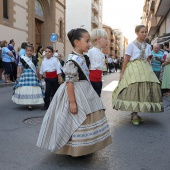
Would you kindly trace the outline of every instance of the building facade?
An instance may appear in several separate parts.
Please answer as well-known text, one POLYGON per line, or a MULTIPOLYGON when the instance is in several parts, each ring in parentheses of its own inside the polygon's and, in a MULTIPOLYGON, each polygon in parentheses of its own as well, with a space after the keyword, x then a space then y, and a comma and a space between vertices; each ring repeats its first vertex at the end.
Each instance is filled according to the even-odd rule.
POLYGON ((128 40, 124 35, 123 38, 123 45, 122 43, 123 47, 122 56, 120 57, 124 57, 126 49, 128 45, 128 40))
POLYGON ((116 39, 117 43, 116 48, 116 52, 115 50, 116 56, 117 58, 124 57, 126 48, 128 44, 128 40, 123 34, 120 29, 114 29, 116 39))
POLYGON ((128 44, 128 39, 125 37, 124 37, 122 32, 118 29, 113 29, 109 26, 105 25, 103 25, 103 30, 104 28, 108 35, 108 43, 107 47, 102 50, 102 52, 108 56, 108 55, 112 58, 116 58, 120 59, 119 58, 124 56, 126 48, 128 44))
MULTIPOLYGON (((78 0, 66 0, 66 35, 71 29, 78 28, 83 28, 90 32, 92 29, 97 28, 102 28, 102 0, 86 0, 82 1, 78 0)), ((66 54, 68 55, 73 48, 72 47, 67 37, 66 38, 66 54)))
POLYGON ((102 50, 102 52, 108 56, 112 57, 110 58, 115 58, 115 49, 116 43, 115 45, 116 39, 116 38, 114 34, 114 30, 109 26, 105 25, 103 25, 103 30, 104 28, 107 33, 108 37, 108 43, 107 47, 102 50))
POLYGON ((165 42, 170 42, 170 0, 144 0, 143 14, 142 17, 142 23, 147 27, 148 31, 148 38, 150 39, 151 43, 152 44, 158 42, 156 43, 162 44, 165 42))
POLYGON ((65 42, 65 0, 9 0, 0 0, 0 40, 6 40, 9 42, 10 39, 14 39, 16 43, 15 48, 19 47, 22 42, 29 42, 33 44, 36 49, 39 44, 45 47, 50 45, 59 50, 59 53, 65 55, 65 50, 64 46, 65 42), (50 40, 51 33, 56 33, 59 37, 57 42, 53 44, 50 40))

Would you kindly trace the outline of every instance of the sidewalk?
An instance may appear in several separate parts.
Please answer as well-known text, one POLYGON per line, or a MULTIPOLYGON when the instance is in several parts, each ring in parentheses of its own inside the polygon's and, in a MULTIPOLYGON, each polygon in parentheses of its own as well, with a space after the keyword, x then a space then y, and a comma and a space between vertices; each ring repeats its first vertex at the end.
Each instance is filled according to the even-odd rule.
POLYGON ((14 81, 13 83, 5 83, 5 81, 3 82, 0 81, 0 89, 2 87, 9 86, 13 86, 14 85, 14 81))
POLYGON ((14 82, 10 83, 5 83, 5 79, 3 73, 2 75, 2 79, 0 81, 0 89, 2 87, 9 86, 13 86, 14 84, 14 82))
MULTIPOLYGON (((0 79, 0 89, 2 87, 6 87, 13 86, 15 82, 9 83, 5 83, 4 79, 2 82, 0 79)), ((46 81, 42 80, 42 85, 45 86, 45 82, 46 81)))

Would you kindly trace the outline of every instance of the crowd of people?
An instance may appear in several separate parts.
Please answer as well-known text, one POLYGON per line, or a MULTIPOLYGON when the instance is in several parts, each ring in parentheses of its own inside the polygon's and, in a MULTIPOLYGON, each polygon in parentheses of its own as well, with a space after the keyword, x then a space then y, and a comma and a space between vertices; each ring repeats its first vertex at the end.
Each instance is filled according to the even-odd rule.
POLYGON ((144 121, 138 113, 147 112, 155 113, 164 111, 162 96, 162 90, 167 97, 170 93, 170 79, 169 75, 170 67, 170 62, 169 43, 164 43, 163 51, 158 44, 154 44, 152 49, 151 45, 146 42, 147 30, 144 25, 139 25, 134 29, 137 37, 133 42, 129 43, 125 52, 125 57, 119 60, 105 56, 102 52, 102 48, 106 48, 108 40, 106 31, 99 29, 95 29, 88 33, 88 31, 82 28, 73 29, 68 32, 68 38, 74 50, 68 56, 65 62, 62 60, 62 56, 50 46, 46 46, 45 51, 42 46, 39 46, 35 55, 33 44, 22 43, 20 51, 16 54, 14 47, 14 39, 8 45, 7 41, 1 41, 2 53, 2 60, 4 68, 5 82, 15 81, 14 90, 12 97, 14 103, 28 106, 28 110, 32 110, 32 105, 44 104, 42 110, 47 110, 43 120, 38 138, 37 145, 39 147, 45 148, 55 153, 74 156, 82 156, 102 149, 112 143, 109 126, 105 114, 105 108, 100 97, 102 89, 102 76, 104 72, 112 73, 113 67, 116 73, 119 66, 121 68, 120 79, 118 85, 112 94, 112 103, 113 109, 131 112, 131 121, 133 125, 138 125, 144 121), (41 81, 44 77, 45 83, 45 93, 41 81), (94 45, 90 50, 90 41, 94 45), (15 72, 15 76, 11 71, 15 72))
POLYGON ((163 45, 162 49, 161 46, 162 45, 156 44, 153 45, 152 56, 153 56, 151 62, 152 69, 155 74, 160 81, 161 85, 162 93, 164 96, 170 96, 170 75, 169 77, 170 71, 170 55, 169 42, 165 42, 163 45))

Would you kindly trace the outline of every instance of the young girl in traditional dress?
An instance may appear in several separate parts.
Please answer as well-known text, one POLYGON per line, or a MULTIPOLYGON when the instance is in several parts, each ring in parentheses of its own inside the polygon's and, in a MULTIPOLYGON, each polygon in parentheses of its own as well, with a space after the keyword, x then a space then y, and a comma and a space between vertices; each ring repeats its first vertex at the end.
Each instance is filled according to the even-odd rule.
POLYGON ((20 58, 20 62, 19 64, 17 76, 17 80, 14 86, 14 93, 12 97, 13 102, 17 104, 24 105, 28 105, 28 110, 32 111, 32 107, 31 105, 43 104, 44 102, 43 97, 43 90, 41 82, 38 77, 39 73, 38 64, 37 66, 38 61, 36 57, 34 56, 33 55, 34 50, 33 46, 26 46, 26 55, 22 55, 20 58))
POLYGON ((81 28, 82 29, 73 29, 68 33, 68 37, 74 49, 74 51, 69 55, 64 67, 64 72, 66 76, 66 81, 60 86, 55 95, 44 117, 40 132, 37 143, 37 146, 48 149, 58 154, 62 154, 74 156, 80 156, 88 154, 102 149, 111 143, 111 138, 109 128, 106 117, 104 111, 105 109, 100 98, 98 96, 91 85, 89 78, 89 71, 86 64, 83 54, 83 52, 87 52, 90 46, 89 42, 90 38, 89 34, 86 30, 81 28))
POLYGON ((120 77, 120 81, 116 89, 114 90, 112 104, 113 102, 113 108, 117 110, 128 111, 132 111, 131 118, 133 125, 139 125, 142 121, 142 117, 138 116, 138 112, 163 112, 163 104, 161 94, 160 83, 159 81, 153 72, 151 66, 149 65, 151 57, 152 57, 151 52, 150 45, 145 42, 145 40, 147 33, 146 27, 144 25, 140 25, 135 28, 135 32, 137 35, 137 39, 130 43, 127 48, 125 53, 125 57, 122 70, 120 77))

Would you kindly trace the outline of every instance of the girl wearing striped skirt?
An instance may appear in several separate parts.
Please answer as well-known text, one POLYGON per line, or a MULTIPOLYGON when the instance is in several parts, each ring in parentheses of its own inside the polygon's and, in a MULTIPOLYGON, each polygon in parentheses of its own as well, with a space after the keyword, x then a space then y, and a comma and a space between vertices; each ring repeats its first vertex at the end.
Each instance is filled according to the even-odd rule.
POLYGON ((83 52, 87 52, 90 46, 89 38, 89 33, 84 29, 73 29, 68 33, 68 37, 71 43, 74 48, 74 52, 68 56, 68 59, 63 69, 66 76, 66 80, 58 89, 45 115, 38 138, 37 145, 39 147, 45 148, 54 152, 58 154, 62 154, 74 156, 80 156, 88 154, 102 149, 111 143, 111 138, 109 128, 106 117, 104 111, 105 109, 100 98, 98 96, 91 85, 89 78, 89 71, 87 67, 83 52))
POLYGON ((139 125, 142 121, 142 117, 138 116, 138 112, 163 112, 163 104, 161 94, 160 83, 152 70, 151 66, 149 64, 152 57, 151 52, 150 45, 144 41, 147 35, 147 31, 144 25, 140 25, 135 28, 135 32, 138 38, 128 45, 125 53, 125 57, 119 83, 117 87, 113 92, 112 96, 112 100, 113 108, 117 110, 128 111, 132 111, 131 118, 133 125, 139 125))

